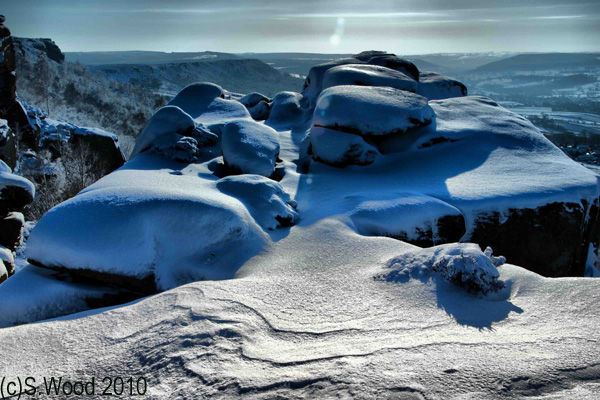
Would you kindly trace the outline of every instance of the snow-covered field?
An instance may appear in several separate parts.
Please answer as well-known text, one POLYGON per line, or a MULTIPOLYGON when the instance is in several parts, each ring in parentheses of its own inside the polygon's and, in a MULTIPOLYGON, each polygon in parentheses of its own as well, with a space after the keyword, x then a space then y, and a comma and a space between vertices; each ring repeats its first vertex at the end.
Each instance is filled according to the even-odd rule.
POLYGON ((545 278, 493 255, 485 244, 446 244, 424 249, 394 238, 428 226, 437 245, 436 222, 444 215, 463 218, 467 242, 477 216, 484 212, 506 213, 510 208, 534 208, 558 201, 578 204, 598 198, 598 176, 568 158, 525 119, 482 97, 458 97, 435 101, 410 93, 389 104, 370 88, 340 89, 284 95, 277 117, 263 123, 277 128, 278 149, 272 145, 272 130, 251 119, 238 102, 223 99, 212 84, 186 88, 170 104, 182 112, 162 112, 169 118, 194 119, 195 128, 184 124, 177 134, 165 131, 158 118, 140 139, 139 152, 123 167, 51 211, 32 229, 26 256, 47 267, 81 269, 149 283, 162 292, 124 305, 67 315, 90 307, 84 299, 112 291, 58 279, 46 270, 27 265, 0 286, 0 323, 4 326, 61 315, 56 319, 0 329, 0 376, 34 376, 40 390, 44 376, 101 381, 104 376, 147 379, 147 398, 308 398, 489 399, 505 397, 592 399, 600 392, 600 314, 600 280, 587 278, 545 278), (345 115, 338 109, 329 109, 325 101, 353 109, 381 101, 390 107, 410 107, 415 116, 398 118, 392 130, 378 113, 345 115), (242 154, 224 152, 225 161, 214 152, 215 143, 201 145, 198 128, 228 136, 241 132, 242 154), (229 156, 238 162, 269 159, 274 163, 260 167, 260 175, 219 176, 229 156), (355 140, 331 165, 321 162, 313 131, 331 148, 355 140), (188 152, 197 161, 180 163, 164 148, 188 152), (355 156, 365 146, 375 155, 368 166, 355 156))

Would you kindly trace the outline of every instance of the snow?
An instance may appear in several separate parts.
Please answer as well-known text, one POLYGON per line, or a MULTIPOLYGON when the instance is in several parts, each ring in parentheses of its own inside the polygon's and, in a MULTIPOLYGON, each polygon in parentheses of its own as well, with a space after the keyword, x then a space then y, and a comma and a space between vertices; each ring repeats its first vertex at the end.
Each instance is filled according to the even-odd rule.
POLYGON ((169 105, 161 108, 153 114, 147 124, 138 137, 134 148, 130 156, 130 160, 142 152, 152 147, 152 144, 161 136, 175 133, 182 135, 189 132, 194 129, 195 123, 192 117, 180 108, 176 106, 169 105))
POLYGON ((246 95, 240 98, 239 101, 241 103, 247 108, 251 108, 257 105, 263 101, 267 103, 271 102, 271 99, 270 99, 266 96, 260 93, 254 92, 246 95))
POLYGON ((445 202, 429 196, 408 193, 401 197, 395 193, 396 199, 388 200, 366 201, 357 206, 349 215, 358 233, 371 236, 378 236, 401 237, 406 235, 409 240, 419 239, 420 233, 428 229, 433 231, 434 243, 437 236, 437 221, 441 218, 447 216, 462 216, 461 212, 456 208, 445 202))
POLYGON ((256 174, 268 177, 272 175, 275 169, 276 159, 280 151, 278 133, 273 129, 257 122, 245 120, 241 120, 227 123, 223 129, 222 136, 222 147, 223 159, 228 166, 245 174, 256 174))
POLYGON ((429 72, 421 72, 420 75, 418 87, 416 92, 430 100, 436 100, 466 96, 467 94, 467 89, 465 85, 458 81, 437 73, 429 72))
POLYGON ((283 189, 279 183, 267 178, 257 175, 246 174, 244 175, 232 176, 221 179, 217 183, 217 188, 222 192, 238 199, 244 204, 259 225, 265 229, 272 231, 283 226, 289 226, 298 222, 299 216, 295 209, 297 205, 283 189))
POLYGON ((431 123, 435 118, 435 114, 424 97, 405 91, 384 87, 368 87, 347 85, 332 87, 324 90, 319 97, 312 121, 312 126, 319 126, 347 132, 356 132, 362 135, 385 135, 404 132, 410 129, 431 123))
POLYGON ((10 167, 2 160, 0 160, 0 173, 12 173, 12 171, 10 167))
POLYGON ((0 172, 0 199, 1 197, 1 190, 8 188, 18 188, 23 190, 27 192, 31 197, 33 199, 35 195, 35 188, 32 182, 20 176, 14 174, 10 172, 10 167, 7 172, 5 167, 1 167, 0 172))
POLYGON ((61 280, 57 274, 48 270, 28 265, 0 285, 3 294, 2 311, 0 315, 0 328, 66 315, 89 309, 88 300, 93 299, 99 299, 106 295, 113 295, 119 293, 115 289, 98 285, 77 283, 61 280))
POLYGON ((225 100, 223 90, 220 86, 210 83, 196 83, 189 85, 176 95, 167 105, 177 106, 187 113, 197 122, 205 124, 210 130, 210 125, 218 123, 222 124, 229 120, 243 118, 251 118, 247 110, 242 104, 235 100, 225 100))
MULTIPOLYGON (((566 157, 525 119, 482 97, 462 97, 428 102, 421 96, 392 89, 338 86, 324 90, 311 124, 283 124, 277 134, 283 175, 280 182, 249 174, 219 178, 213 173, 219 158, 190 164, 175 162, 147 151, 44 216, 30 234, 26 256, 48 265, 81 268, 139 278, 151 277, 160 293, 133 303, 0 330, 0 376, 46 376, 49 370, 65 376, 106 376, 107 372, 147 377, 149 398, 377 398, 393 396, 411 398, 594 397, 600 381, 598 337, 600 280, 581 278, 545 278, 493 256, 486 244, 452 243, 424 249, 384 235, 435 221, 441 215, 463 216, 468 236, 477 215, 544 205, 555 201, 590 204, 599 194, 597 175, 566 157), (310 128, 312 151, 338 161, 352 141, 379 152, 370 165, 351 165, 342 169, 311 160, 305 171, 296 164, 308 143, 304 133, 310 128), (423 106, 417 116, 431 115, 431 124, 408 130, 405 109, 398 104, 423 106), (316 126, 336 119, 316 112, 335 110, 342 127, 354 127, 361 135, 316 126), (321 105, 322 99, 341 89, 341 106, 321 105), (392 119, 403 129, 389 136, 392 119), (371 96, 380 107, 368 104, 371 96)), ((88 288, 57 280, 51 272, 28 266, 0 286, 0 318, 3 326, 54 317, 83 309, 88 288)), ((209 86, 179 106, 199 123, 209 106, 224 112, 211 120, 222 127, 223 143, 227 141, 229 126, 263 132, 247 117, 237 121, 216 96, 200 108, 192 99, 212 90, 209 86)), ((304 112, 306 97, 285 94, 298 113, 281 113, 294 120, 304 112)), ((93 287, 88 290, 100 295, 104 289, 93 287)))
POLYGON ((262 101, 261 102, 254 106, 248 109, 253 119, 259 121, 268 119, 270 115, 271 107, 268 102, 262 101))
POLYGON ((330 129, 319 127, 312 127, 310 131, 310 141, 312 148, 313 158, 317 161, 334 166, 361 165, 367 165, 374 162, 379 153, 377 149, 369 144, 359 135, 349 134, 330 129))
POLYGON ((12 252, 8 249, 3 246, 0 245, 0 261, 12 264, 14 264, 14 258, 12 252))
POLYGON ((496 292, 505 287, 503 283, 498 280, 499 274, 494 263, 500 264, 497 257, 493 262, 490 247, 486 249, 488 254, 484 254, 477 244, 466 243, 458 244, 445 244, 413 252, 406 253, 389 261, 388 266, 391 271, 380 275, 375 278, 390 282, 405 283, 410 279, 418 279, 427 281, 431 279, 435 280, 439 277, 462 288, 472 294, 485 294, 496 292))
POLYGON ((279 92, 273 99, 269 116, 266 123, 273 127, 283 129, 288 129, 293 126, 303 123, 306 117, 303 109, 300 103, 302 100, 302 95, 294 92, 279 92))
POLYGON ((371 86, 391 87, 400 90, 408 91, 413 93, 417 91, 417 82, 403 73, 386 67, 361 64, 349 64, 330 68, 325 74, 323 80, 323 89, 335 86, 348 85, 371 86))
POLYGON ((325 75, 329 69, 339 66, 351 64, 366 64, 385 67, 402 73, 415 80, 419 80, 419 72, 415 65, 408 61, 389 53, 374 51, 360 53, 349 58, 340 59, 317 65, 311 68, 307 77, 302 94, 306 99, 310 109, 314 109, 318 97, 323 89, 323 82, 325 75))
POLYGON ((115 172, 103 178, 74 197, 51 210, 39 221, 29 236, 26 257, 50 267, 64 267, 116 274, 141 280, 150 278, 159 290, 166 290, 194 280, 230 278, 241 264, 264 246, 269 240, 241 202, 216 190, 215 176, 206 172, 206 179, 199 177, 201 170, 192 166, 182 171, 182 165, 148 153, 142 153, 115 172), (172 170, 181 170, 183 175, 171 175, 172 170))

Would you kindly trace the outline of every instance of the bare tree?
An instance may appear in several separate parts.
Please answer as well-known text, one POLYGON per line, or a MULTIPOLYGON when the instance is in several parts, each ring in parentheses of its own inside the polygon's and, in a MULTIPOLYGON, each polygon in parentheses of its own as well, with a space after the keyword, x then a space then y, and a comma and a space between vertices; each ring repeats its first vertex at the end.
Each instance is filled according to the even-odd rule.
POLYGON ((49 99, 50 89, 52 82, 52 76, 49 63, 47 57, 45 53, 40 53, 36 62, 33 67, 33 79, 36 90, 39 95, 43 97, 46 103, 47 109, 47 114, 50 115, 49 103, 49 99))

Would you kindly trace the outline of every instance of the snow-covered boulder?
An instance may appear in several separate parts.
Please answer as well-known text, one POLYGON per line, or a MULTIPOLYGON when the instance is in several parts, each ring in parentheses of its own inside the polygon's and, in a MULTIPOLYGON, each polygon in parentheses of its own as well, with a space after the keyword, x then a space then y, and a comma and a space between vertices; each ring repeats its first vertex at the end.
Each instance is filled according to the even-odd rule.
POLYGON ((167 105, 178 107, 195 117, 203 113, 208 106, 217 98, 225 98, 224 90, 216 84, 204 82, 199 82, 188 85, 177 94, 167 105))
POLYGON ((0 161, 0 215, 5 215, 10 212, 15 211, 20 212, 28 204, 32 202, 35 196, 35 188, 32 182, 20 176, 18 176, 10 172, 10 169, 4 162, 0 161))
POLYGON ((212 131, 216 133, 210 125, 216 124, 222 127, 226 120, 230 120, 242 118, 251 118, 247 109, 239 101, 225 99, 224 91, 220 86, 210 83, 194 83, 186 87, 175 96, 167 105, 177 106, 192 117, 196 122, 204 124, 212 131))
POLYGON ((265 101, 261 101, 261 102, 252 107, 248 109, 253 119, 259 121, 266 120, 269 118, 271 110, 271 105, 265 101))
POLYGON ((34 265, 64 271, 144 293, 166 290, 195 280, 231 278, 242 263, 261 249, 270 240, 241 201, 218 190, 212 174, 207 175, 202 166, 192 164, 175 175, 170 172, 182 165, 146 152, 130 161, 123 167, 92 185, 73 198, 52 209, 41 218, 31 233, 27 243, 26 256, 34 265))
POLYGON ((260 93, 254 92, 246 95, 240 98, 239 101, 241 103, 247 108, 249 109, 257 105, 263 101, 267 103, 271 102, 271 99, 260 93))
POLYGON ((430 72, 421 72, 417 90, 417 93, 431 100, 438 100, 457 97, 467 96, 467 87, 462 83, 441 74, 430 72))
POLYGON ((223 193, 233 196, 242 202, 246 206, 250 213, 261 227, 268 230, 274 230, 280 227, 290 226, 298 222, 299 216, 296 210, 296 204, 284 190, 279 183, 265 177, 257 175, 246 174, 223 178, 217 182, 217 188, 223 193))
POLYGON ((390 87, 415 93, 417 89, 417 81, 403 73, 389 68, 374 65, 358 64, 348 64, 330 68, 325 74, 323 80, 323 89, 335 86, 348 85, 390 87))
POLYGON ((266 122, 269 125, 277 128, 286 129, 303 122, 306 117, 301 103, 303 97, 301 94, 294 92, 280 92, 274 96, 271 106, 269 117, 266 122))
POLYGON ((312 125, 365 136, 382 136, 403 133, 411 129, 429 124, 434 120, 435 115, 426 98, 406 91, 385 87, 343 86, 336 86, 324 90, 319 97, 313 116, 312 125))
POLYGON ((465 222, 462 213, 455 207, 445 202, 430 196, 407 194, 403 196, 388 200, 365 201, 358 206, 350 214, 351 221, 358 233, 369 236, 384 236, 396 238, 409 243, 424 247, 429 247, 437 244, 458 242, 465 233, 465 222))
POLYGON ((134 148, 130 156, 130 160, 145 150, 150 149, 158 138, 165 135, 178 134, 182 136, 189 136, 191 132, 195 127, 195 123, 192 117, 177 106, 170 105, 161 108, 154 113, 138 137, 134 148))
POLYGON ((496 266, 504 263, 504 257, 493 257, 491 249, 487 248, 486 253, 482 252, 477 244, 467 243, 454 243, 437 246, 419 251, 406 253, 389 261, 388 265, 391 271, 385 274, 378 275, 375 279, 402 283, 407 282, 410 278, 428 281, 437 277, 454 284, 473 294, 486 294, 498 291, 506 286, 499 279, 499 273, 496 266))
POLYGON ((323 89, 323 79, 328 70, 338 66, 352 64, 364 64, 381 66, 401 72, 416 81, 419 81, 419 72, 416 66, 411 62, 389 53, 378 51, 367 51, 355 55, 350 58, 340 59, 317 65, 311 68, 305 82, 302 93, 309 109, 314 109, 318 97, 323 89))
POLYGON ((12 251, 0 245, 0 284, 15 272, 14 258, 12 251))
POLYGON ((240 120, 227 123, 223 129, 222 136, 222 153, 225 164, 232 170, 245 174, 255 174, 268 177, 272 175, 275 169, 276 160, 280 150, 278 134, 274 129, 259 123, 249 120, 240 120))
POLYGON ((313 159, 322 163, 337 167, 344 167, 350 165, 365 165, 372 164, 379 154, 378 149, 367 143, 361 136, 320 127, 312 127, 310 130, 310 140, 312 155, 313 159))
POLYGON ((2 260, 0 260, 0 284, 4 282, 8 277, 8 273, 6 268, 2 260))
POLYGON ((415 80, 419 80, 419 70, 413 63, 396 55, 382 51, 364 51, 353 56, 353 58, 371 65, 378 65, 404 73, 415 80))

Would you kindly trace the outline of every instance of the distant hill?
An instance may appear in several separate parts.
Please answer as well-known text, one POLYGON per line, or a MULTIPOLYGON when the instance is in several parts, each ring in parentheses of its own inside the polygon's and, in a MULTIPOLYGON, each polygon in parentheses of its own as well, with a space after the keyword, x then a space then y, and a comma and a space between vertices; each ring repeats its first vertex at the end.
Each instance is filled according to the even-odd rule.
POLYGON ((517 53, 508 53, 486 52, 484 53, 441 53, 418 55, 403 55, 403 57, 412 60, 420 60, 424 62, 428 62, 440 67, 440 70, 434 70, 435 72, 464 71, 472 70, 483 65, 487 64, 514 56, 517 53))
POLYGON ((216 61, 234 59, 238 58, 235 54, 206 51, 204 52, 178 52, 170 53, 154 51, 107 51, 103 52, 64 52, 67 62, 78 62, 85 65, 127 64, 152 64, 175 63, 206 61, 216 61))
POLYGON ((416 65, 420 72, 442 72, 446 69, 444 67, 434 63, 429 62, 425 60, 417 58, 407 57, 407 59, 416 65))
POLYGON ((518 71, 533 71, 580 68, 596 68, 600 67, 600 53, 541 53, 537 54, 522 54, 497 61, 475 68, 475 72, 495 72, 518 71))
POLYGON ((101 72, 109 79, 140 85, 154 90, 172 94, 176 93, 188 84, 201 81, 213 82, 232 92, 239 93, 246 93, 258 91, 268 96, 272 96, 281 91, 300 91, 304 80, 279 71, 259 60, 258 59, 237 59, 213 61, 207 62, 194 62, 159 64, 128 64, 106 65, 90 65, 89 69, 94 72, 101 72))
POLYGON ((332 54, 310 53, 241 53, 236 55, 242 58, 251 58, 258 59, 270 65, 274 68, 284 72, 305 76, 308 75, 310 68, 316 65, 342 58, 348 58, 353 54, 332 54))

